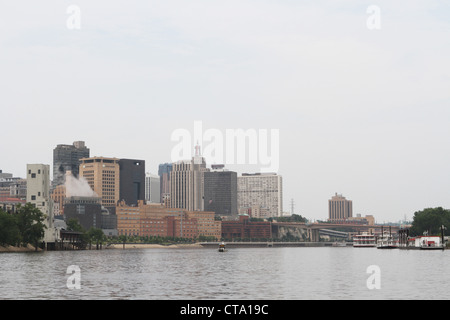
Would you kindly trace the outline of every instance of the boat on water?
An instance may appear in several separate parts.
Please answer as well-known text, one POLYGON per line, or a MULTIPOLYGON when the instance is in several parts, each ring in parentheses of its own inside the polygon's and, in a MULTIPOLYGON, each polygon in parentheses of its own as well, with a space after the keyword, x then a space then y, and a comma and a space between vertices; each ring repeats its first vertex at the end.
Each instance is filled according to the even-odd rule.
POLYGON ((378 237, 377 242, 377 249, 395 249, 399 248, 398 242, 394 240, 394 238, 391 233, 391 231, 389 228, 389 232, 384 232, 382 227, 382 232, 380 236, 378 237))
POLYGON ((227 250, 224 242, 221 242, 219 245, 218 251, 221 252, 226 252, 227 250))
POLYGON ((374 234, 364 233, 360 234, 358 234, 353 236, 353 247, 375 247, 376 245, 376 238, 374 234))

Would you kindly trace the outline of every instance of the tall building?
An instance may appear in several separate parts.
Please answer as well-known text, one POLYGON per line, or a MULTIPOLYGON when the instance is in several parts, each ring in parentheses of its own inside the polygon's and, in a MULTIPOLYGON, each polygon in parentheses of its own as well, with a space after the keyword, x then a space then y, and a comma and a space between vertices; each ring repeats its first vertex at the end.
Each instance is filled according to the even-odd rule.
POLYGON ((145 199, 147 203, 161 203, 160 190, 160 178, 158 175, 154 175, 150 173, 146 173, 145 182, 145 199))
POLYGON ((159 164, 158 174, 160 178, 160 203, 164 203, 164 200, 170 198, 170 176, 172 169, 173 165, 170 163, 159 164))
POLYGON ((56 231, 54 224, 53 205, 53 201, 50 197, 50 166, 43 164, 27 164, 27 194, 26 199, 27 203, 31 203, 43 213, 45 217, 44 223, 46 227, 43 241, 47 243, 54 243, 59 238, 56 231))
POLYGON ((223 216, 238 215, 237 200, 237 173, 235 172, 224 170, 222 166, 213 165, 212 170, 208 172, 204 172, 204 211, 213 211, 216 215, 223 216))
POLYGON ((282 217, 283 207, 282 176, 272 173, 265 173, 245 174, 245 173, 237 178, 238 184, 237 192, 238 196, 238 210, 241 210, 256 207, 263 209, 262 212, 267 212, 268 217, 282 217))
POLYGON ((203 180, 204 172, 208 171, 205 160, 200 154, 200 150, 197 145, 195 155, 192 160, 180 161, 176 163, 173 163, 172 171, 170 177, 170 204, 171 208, 177 208, 186 209, 192 211, 203 211, 204 209, 203 180))
POLYGON ((73 176, 78 177, 79 173, 80 159, 83 158, 89 158, 90 154, 90 150, 85 145, 85 141, 76 141, 71 145, 66 145, 62 144, 58 145, 53 151, 53 187, 64 184, 65 180, 65 175, 68 170, 71 171, 73 176))
POLYGON ((86 158, 80 159, 80 167, 79 176, 85 178, 91 189, 101 198, 101 204, 113 213, 115 209, 116 205, 120 198, 120 176, 119 159, 115 158, 97 157, 92 157, 90 158, 86 158))
POLYGON ((119 159, 120 175, 120 201, 125 201, 129 205, 137 205, 139 200, 145 200, 145 160, 129 159, 119 159))
POLYGON ((329 220, 337 222, 338 221, 342 221, 347 220, 347 219, 352 217, 352 201, 347 199, 340 194, 335 193, 335 197, 334 195, 328 202, 329 220))

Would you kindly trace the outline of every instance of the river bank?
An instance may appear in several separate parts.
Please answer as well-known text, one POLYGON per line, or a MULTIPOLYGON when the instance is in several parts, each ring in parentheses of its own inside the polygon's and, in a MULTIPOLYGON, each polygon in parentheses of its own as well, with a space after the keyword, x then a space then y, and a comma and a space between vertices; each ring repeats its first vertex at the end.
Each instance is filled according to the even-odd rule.
MULTIPOLYGON (((5 246, 7 247, 1 246, 0 247, 0 253, 3 252, 36 252, 36 248, 34 246, 28 245, 27 246, 28 247, 5 246)), ((37 252, 42 251, 42 249, 38 247, 37 252)))
POLYGON ((168 245, 156 244, 135 244, 132 243, 128 244, 112 244, 103 248, 108 249, 140 249, 161 248, 200 248, 204 247, 202 245, 198 243, 190 244, 172 244, 168 245))

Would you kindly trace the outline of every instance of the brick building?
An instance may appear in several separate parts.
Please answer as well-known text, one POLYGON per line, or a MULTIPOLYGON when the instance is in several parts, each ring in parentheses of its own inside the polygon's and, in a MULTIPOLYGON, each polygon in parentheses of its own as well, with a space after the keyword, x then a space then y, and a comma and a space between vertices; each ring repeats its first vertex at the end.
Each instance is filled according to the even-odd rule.
POLYGON ((272 237, 272 233, 271 222, 263 221, 251 221, 248 215, 240 215, 238 221, 222 221, 222 238, 229 240, 236 239, 268 239, 272 237))

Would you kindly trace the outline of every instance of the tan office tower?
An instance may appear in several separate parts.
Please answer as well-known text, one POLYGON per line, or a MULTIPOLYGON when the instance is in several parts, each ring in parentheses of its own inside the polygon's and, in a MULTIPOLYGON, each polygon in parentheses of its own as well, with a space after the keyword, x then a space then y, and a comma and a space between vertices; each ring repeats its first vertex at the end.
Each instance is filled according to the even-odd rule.
POLYGON ((201 157, 198 145, 196 148, 195 155, 192 160, 180 161, 176 163, 173 163, 172 170, 170 177, 170 204, 171 208, 176 208, 185 209, 191 211, 204 211, 204 202, 203 198, 204 192, 204 185, 203 175, 205 171, 207 171, 205 159, 201 157))
POLYGON ((275 173, 263 173, 247 174, 245 173, 237 179, 237 192, 238 210, 242 211, 243 210, 256 207, 266 214, 265 218, 282 216, 283 208, 282 176, 278 175, 275 173))
POLYGON ((105 208, 110 209, 111 213, 115 213, 115 209, 120 197, 120 176, 119 159, 115 158, 97 157, 92 157, 90 158, 84 158, 80 159, 80 176, 87 180, 88 183, 91 188, 102 200, 102 204, 105 208))
POLYGON ((340 194, 335 193, 335 197, 334 195, 331 200, 327 201, 329 202, 329 220, 331 221, 340 222, 338 221, 343 221, 351 217, 352 217, 352 201, 347 199, 340 194))

